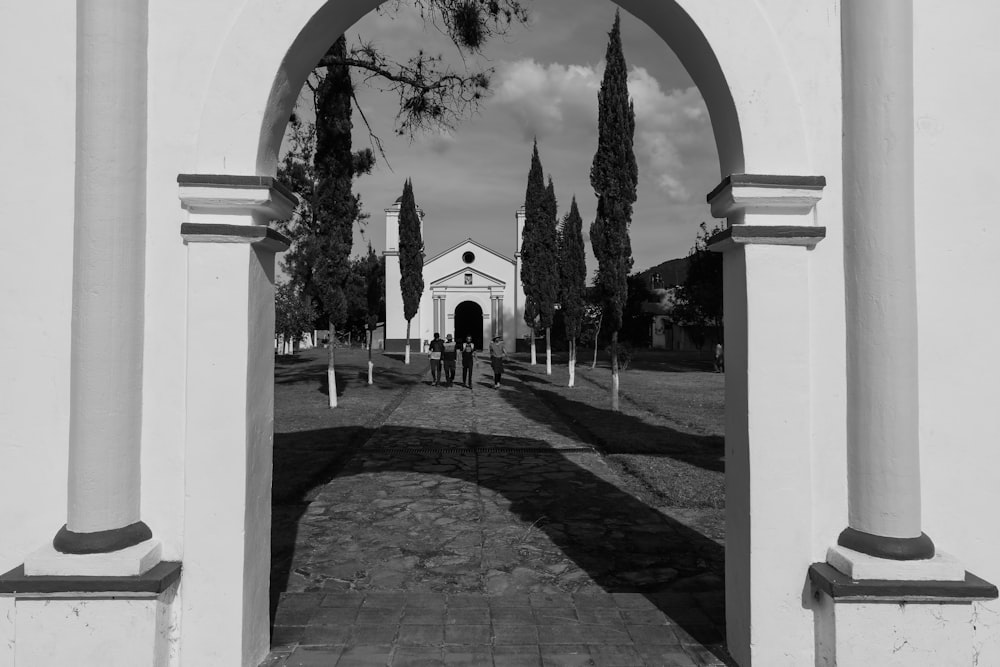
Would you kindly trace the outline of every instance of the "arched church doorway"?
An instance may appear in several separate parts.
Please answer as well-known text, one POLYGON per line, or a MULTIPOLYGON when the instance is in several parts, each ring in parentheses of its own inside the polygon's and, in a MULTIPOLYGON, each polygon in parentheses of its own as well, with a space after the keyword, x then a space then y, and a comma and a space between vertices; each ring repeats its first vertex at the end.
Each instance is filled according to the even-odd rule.
POLYGON ((477 350, 482 350, 484 341, 483 336, 483 311, 480 305, 472 301, 465 301, 456 306, 454 316, 454 329, 457 340, 464 341, 467 336, 471 336, 477 350))

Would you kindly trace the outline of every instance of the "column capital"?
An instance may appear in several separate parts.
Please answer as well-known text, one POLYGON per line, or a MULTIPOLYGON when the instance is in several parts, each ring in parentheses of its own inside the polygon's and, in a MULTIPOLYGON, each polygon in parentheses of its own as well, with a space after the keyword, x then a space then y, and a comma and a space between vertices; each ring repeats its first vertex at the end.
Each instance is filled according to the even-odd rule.
POLYGON ((261 247, 276 252, 283 252, 291 246, 291 240, 275 230, 265 226, 255 225, 235 225, 191 223, 181 223, 181 235, 186 243, 245 243, 261 247))
POLYGON ((762 175, 758 174, 730 174, 705 197, 710 205, 712 216, 718 218, 725 218, 739 212, 752 213, 801 215, 810 212, 821 198, 826 182, 825 176, 762 175))
POLYGON ((297 197, 284 185, 274 177, 260 176, 194 174, 179 174, 177 179, 182 207, 192 213, 218 215, 250 215, 265 222, 290 218, 298 203, 297 197))
POLYGON ((825 238, 827 228, 818 226, 774 225, 734 225, 712 236, 707 243, 708 249, 714 252, 724 252, 737 246, 753 244, 806 246, 811 248, 825 238))

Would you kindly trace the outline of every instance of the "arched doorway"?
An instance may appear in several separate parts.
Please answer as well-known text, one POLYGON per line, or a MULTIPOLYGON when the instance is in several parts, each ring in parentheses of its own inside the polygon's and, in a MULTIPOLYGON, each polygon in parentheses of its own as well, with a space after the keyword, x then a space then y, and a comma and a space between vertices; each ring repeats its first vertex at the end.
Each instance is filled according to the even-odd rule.
POLYGON ((464 301, 456 306, 454 316, 454 331, 457 340, 464 341, 467 336, 471 336, 474 344, 478 350, 483 350, 483 311, 479 304, 472 301, 464 301))
MULTIPOLYGON (((839 82, 839 29, 818 12, 784 13, 766 3, 733 4, 723 0, 618 0, 618 4, 648 25, 675 51, 705 100, 717 144, 721 182, 711 195, 713 217, 726 217, 737 230, 716 244, 724 250, 727 327, 726 432, 727 559, 726 603, 728 646, 740 664, 774 664, 790 656, 813 656, 813 611, 801 605, 803 573, 811 562, 822 558, 832 530, 844 523, 832 508, 842 506, 845 490, 833 483, 819 489, 810 485, 815 470, 838 465, 841 390, 835 382, 844 358, 828 351, 843 349, 843 257, 837 244, 826 244, 821 252, 805 254, 797 245, 813 246, 827 226, 839 230, 840 194, 835 188, 821 216, 813 207, 818 182, 811 174, 840 174, 839 144, 840 100, 839 82), (779 33, 775 18, 792 18, 828 39, 831 49, 817 50, 812 41, 796 41, 779 33), (779 494, 766 476, 778 460, 785 472, 779 494), (783 323, 782 337, 753 335, 775 321, 783 323)), ((304 0, 294 5, 275 5, 253 0, 228 27, 211 73, 198 131, 196 169, 208 175, 254 174, 253 179, 274 175, 286 123, 304 79, 328 46, 330 34, 339 34, 381 1, 304 0)), ((244 496, 264 497, 270 469, 254 468, 255 476, 248 476, 244 496)), ((221 588, 207 571, 200 581, 196 572, 186 575, 188 590, 221 588)), ((263 508, 244 522, 257 528, 271 520, 263 508)), ((456 307, 455 335, 464 333, 456 307)), ((251 571, 244 580, 248 591, 256 580, 251 571)), ((483 337, 481 323, 466 335, 483 337)), ((185 554, 195 539, 185 535, 185 554)))

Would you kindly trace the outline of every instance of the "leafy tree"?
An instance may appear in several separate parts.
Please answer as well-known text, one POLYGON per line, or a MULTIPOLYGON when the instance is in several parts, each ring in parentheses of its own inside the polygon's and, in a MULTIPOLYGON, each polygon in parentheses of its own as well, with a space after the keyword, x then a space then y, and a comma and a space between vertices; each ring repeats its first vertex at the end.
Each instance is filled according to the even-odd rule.
POLYGON ((720 331, 723 323, 723 276, 722 255, 708 250, 708 239, 724 229, 721 223, 710 230, 705 222, 701 222, 695 244, 688 253, 688 272, 684 283, 675 291, 673 315, 678 322, 687 326, 708 327, 715 327, 720 331))
POLYGON ((275 332, 283 340, 283 347, 287 346, 289 355, 294 353, 294 342, 300 339, 304 332, 312 330, 316 315, 310 299, 302 295, 293 283, 288 282, 277 286, 275 294, 275 332))
MULTIPOLYGON (((453 70, 441 57, 420 51, 405 62, 394 62, 374 44, 363 40, 348 50, 344 36, 339 36, 318 64, 307 84, 312 91, 317 120, 315 129, 300 124, 294 114, 291 123, 291 147, 279 170, 279 176, 304 198, 295 218, 283 225, 295 244, 284 262, 291 278, 328 314, 331 344, 328 372, 330 407, 336 406, 333 342, 337 326, 346 319, 344 290, 354 222, 364 220, 359 199, 351 194, 352 177, 370 170, 375 159, 371 151, 349 152, 353 93, 350 70, 358 71, 365 84, 377 78, 381 89, 396 92, 399 104, 395 131, 412 136, 423 128, 450 128, 462 118, 476 111, 489 90, 492 69, 466 69, 465 73, 453 70)), ((527 23, 528 13, 518 0, 410 0, 425 21, 441 27, 461 53, 477 53, 490 38, 505 34, 514 23, 527 23)), ((402 0, 385 3, 379 11, 395 12, 401 8, 402 0)), ((369 126, 369 132, 378 146, 378 139, 369 126)))
POLYGON ((574 196, 568 213, 564 218, 561 232, 559 248, 560 289, 559 297, 569 348, 569 375, 568 386, 573 387, 575 383, 576 349, 576 342, 581 333, 585 306, 586 274, 586 264, 584 244, 582 234, 582 221, 574 196))
POLYGON ((551 326, 551 311, 546 325, 544 319, 543 309, 548 287, 548 276, 549 268, 544 265, 548 257, 545 239, 545 230, 551 205, 548 192, 546 188, 536 140, 534 143, 525 196, 525 223, 522 231, 521 254, 521 279, 525 295, 524 321, 531 330, 531 365, 536 364, 536 350, 535 341, 537 328, 551 326))
POLYGON ((626 65, 621 45, 619 13, 617 11, 606 51, 606 66, 599 95, 598 146, 591 168, 591 183, 598 198, 597 216, 590 230, 591 244, 599 265, 598 284, 605 301, 604 320, 611 331, 611 362, 612 372, 611 405, 613 411, 619 411, 619 368, 617 351, 618 333, 621 328, 624 304, 627 297, 627 279, 632 263, 629 227, 636 194, 638 171, 633 149, 635 118, 633 105, 628 95, 626 65))
POLYGON ((407 179, 404 185, 399 218, 399 249, 400 279, 404 308, 404 316, 407 322, 405 352, 405 363, 410 364, 410 334, 411 320, 417 313, 424 287, 423 276, 424 250, 419 216, 416 209, 411 180, 407 179))
POLYGON ((519 0, 392 0, 383 4, 378 11, 390 14, 398 12, 404 4, 415 6, 422 20, 445 33, 459 52, 466 67, 465 71, 454 70, 440 55, 430 54, 422 50, 402 63, 392 60, 373 42, 361 39, 346 52, 327 52, 318 64, 319 68, 344 66, 354 68, 363 82, 377 81, 379 89, 393 92, 398 98, 396 134, 412 136, 426 129, 452 129, 460 120, 475 113, 489 93, 493 68, 479 69, 471 66, 465 54, 479 54, 483 46, 493 38, 506 35, 514 24, 527 24, 529 17, 528 8, 519 0))

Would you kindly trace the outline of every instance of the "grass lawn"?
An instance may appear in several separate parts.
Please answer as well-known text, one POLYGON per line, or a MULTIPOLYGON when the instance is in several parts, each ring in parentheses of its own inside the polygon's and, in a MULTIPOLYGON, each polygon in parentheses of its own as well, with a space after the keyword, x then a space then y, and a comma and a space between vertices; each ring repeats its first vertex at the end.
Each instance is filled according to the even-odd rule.
POLYGON ((711 361, 694 354, 652 351, 640 351, 629 369, 620 375, 620 413, 610 411, 610 370, 606 361, 600 361, 595 369, 590 368, 591 357, 581 353, 586 362, 577 366, 576 388, 567 388, 568 372, 564 356, 554 360, 552 376, 545 375, 544 354, 539 354, 539 365, 530 366, 527 355, 516 355, 510 369, 533 389, 536 394, 574 425, 580 435, 596 445, 626 478, 634 493, 650 504, 686 509, 724 508, 724 375, 711 372, 711 361))

